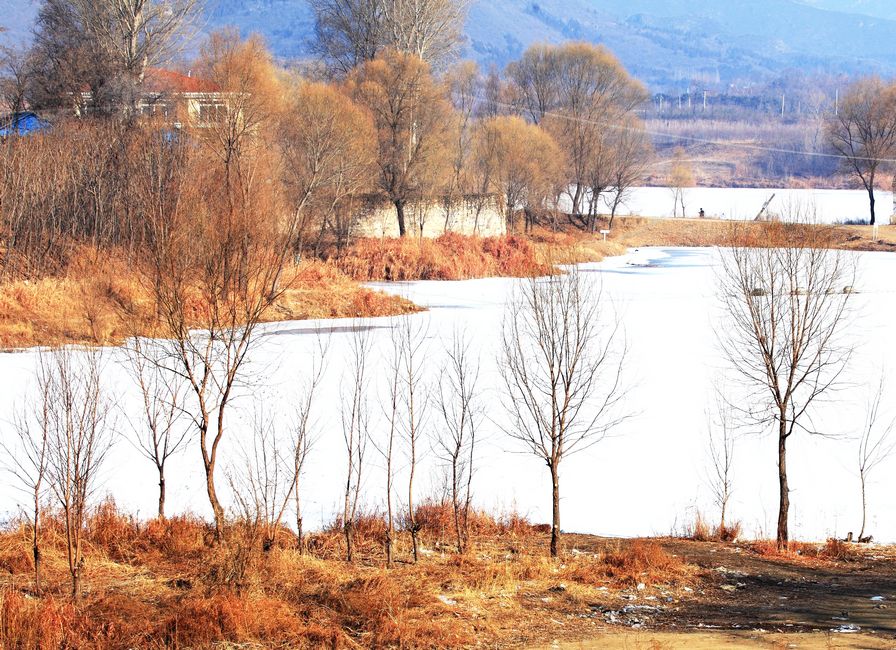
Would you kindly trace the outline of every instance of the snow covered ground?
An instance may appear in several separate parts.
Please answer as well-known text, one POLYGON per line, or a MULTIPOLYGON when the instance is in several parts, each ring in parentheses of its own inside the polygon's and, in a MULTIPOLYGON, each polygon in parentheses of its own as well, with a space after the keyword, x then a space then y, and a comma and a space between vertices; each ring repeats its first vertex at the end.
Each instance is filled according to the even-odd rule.
MULTIPOLYGON (((711 404, 712 387, 723 369, 712 328, 724 325, 716 305, 713 249, 643 249, 582 268, 599 279, 621 314, 630 346, 628 406, 638 413, 600 444, 565 461, 560 481, 565 530, 624 536, 664 534, 692 519, 697 507, 712 516, 707 484, 706 408, 711 404)), ((858 530, 860 515, 855 436, 863 423, 864 405, 884 364, 896 383, 896 348, 890 341, 896 310, 892 280, 896 275, 896 255, 862 252, 856 304, 859 314, 851 333, 858 345, 849 376, 855 384, 820 409, 815 422, 822 431, 842 438, 796 438, 791 445, 792 526, 796 537, 813 540, 858 530)), ((317 405, 321 439, 312 453, 305 481, 305 520, 314 525, 330 520, 337 511, 344 463, 338 404, 351 326, 371 327, 375 348, 371 364, 374 374, 384 378, 390 319, 360 321, 288 322, 267 325, 251 364, 258 377, 238 402, 244 424, 237 421, 224 446, 219 486, 226 486, 224 471, 258 405, 289 416, 290 397, 307 368, 318 324, 331 340, 325 384, 317 405)), ((445 344, 457 327, 466 329, 482 356, 481 397, 492 420, 505 418, 496 358, 503 308, 515 280, 498 278, 458 282, 419 282, 379 286, 430 308, 412 317, 428 324, 427 380, 437 379, 445 344)), ((484 422, 475 483, 478 505, 496 509, 517 509, 538 523, 550 520, 550 485, 546 468, 502 435, 493 421, 484 422)), ((774 438, 759 433, 739 439, 735 453, 735 492, 729 513, 742 521, 748 533, 773 535, 777 500, 774 438)), ((125 441, 120 441, 105 466, 102 491, 113 495, 122 507, 141 516, 153 516, 157 490, 153 468, 125 441)), ((0 436, 10 442, 13 410, 27 401, 33 380, 36 352, 0 354, 0 436)), ((168 511, 209 513, 202 481, 198 448, 194 445, 170 463, 168 486, 168 511)), ((896 460, 877 468, 870 487, 870 531, 878 539, 896 541, 896 460)), ((127 373, 120 368, 121 351, 110 350, 104 377, 125 408, 137 408, 137 395, 127 373)), ((382 505, 382 465, 371 448, 365 490, 370 508, 382 505)), ((0 512, 11 513, 23 499, 6 476, 0 482, 0 512)), ((428 451, 419 483, 419 497, 437 489, 434 453, 428 451)))
MULTIPOLYGON (((785 217, 798 206, 815 208, 817 222, 828 223, 869 219, 869 203, 867 193, 862 190, 774 189, 730 188, 704 188, 696 187, 685 189, 684 196, 687 216, 696 218, 702 207, 707 217, 746 220, 754 219, 766 201, 774 194, 775 197, 769 207, 770 212, 785 217)), ((653 217, 673 217, 673 194, 668 188, 660 187, 633 188, 630 197, 620 209, 617 214, 653 217)), ((892 210, 892 192, 877 191, 875 195, 878 224, 887 224, 892 210)), ((601 204, 600 211, 605 213, 608 209, 601 204)))

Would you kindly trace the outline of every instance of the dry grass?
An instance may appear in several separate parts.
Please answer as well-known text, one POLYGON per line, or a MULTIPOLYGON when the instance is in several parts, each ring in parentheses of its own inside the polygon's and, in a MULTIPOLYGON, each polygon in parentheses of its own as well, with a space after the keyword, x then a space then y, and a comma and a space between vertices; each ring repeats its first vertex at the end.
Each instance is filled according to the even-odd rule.
POLYGON ((435 239, 406 238, 402 239, 371 239, 361 240, 332 258, 336 266, 349 277, 361 281, 454 280, 498 276, 520 277, 547 273, 551 267, 539 262, 533 242, 521 236, 489 237, 485 238, 448 233, 435 239))
POLYGON ((778 549, 776 540, 759 540, 746 544, 748 548, 758 555, 765 558, 780 559, 808 565, 823 564, 829 562, 854 562, 862 557, 861 551, 853 544, 832 538, 823 543, 817 543, 790 541, 786 549, 778 549))
POLYGON ((571 553, 556 563, 547 558, 547 536, 515 514, 498 517, 475 513, 473 548, 463 556, 446 551, 442 542, 451 510, 446 504, 428 503, 421 510, 424 556, 417 565, 409 561, 409 535, 399 534, 398 563, 391 571, 382 566, 382 519, 369 515, 358 527, 360 560, 352 566, 341 561, 341 533, 336 526, 313 536, 308 553, 299 553, 293 536, 285 530, 272 550, 264 552, 245 526, 230 526, 227 545, 212 545, 210 526, 194 517, 144 522, 122 514, 107 502, 88 521, 84 597, 75 604, 69 599, 61 526, 51 517, 46 522, 43 546, 45 592, 38 598, 31 593, 31 562, 28 525, 17 524, 0 533, 0 648, 206 648, 217 647, 456 648, 542 641, 555 637, 545 622, 555 616, 571 621, 563 634, 572 638, 590 633, 589 622, 577 616, 599 598, 619 598, 605 589, 628 589, 639 583, 671 585, 692 580, 695 571, 651 542, 618 542, 602 553, 571 553))
POLYGON ((877 239, 872 239, 873 231, 870 226, 799 226, 762 222, 737 222, 709 219, 660 219, 637 217, 623 217, 615 219, 610 242, 625 247, 660 246, 683 246, 687 247, 724 246, 729 244, 736 229, 739 238, 754 242, 758 245, 767 245, 768 229, 778 230, 780 236, 801 235, 801 231, 824 235, 829 244, 840 249, 867 251, 896 251, 896 226, 879 226, 877 239))
MULTIPOLYGON (((85 248, 73 260, 64 276, 9 282, 0 285, 0 349, 72 343, 109 344, 119 342, 134 333, 151 334, 155 332, 151 293, 139 280, 139 274, 124 258, 108 251, 100 255, 85 248)), ((419 309, 407 301, 360 286, 329 264, 313 260, 288 269, 283 280, 288 289, 266 316, 268 321, 297 320, 315 318, 365 317, 408 313, 419 309)))

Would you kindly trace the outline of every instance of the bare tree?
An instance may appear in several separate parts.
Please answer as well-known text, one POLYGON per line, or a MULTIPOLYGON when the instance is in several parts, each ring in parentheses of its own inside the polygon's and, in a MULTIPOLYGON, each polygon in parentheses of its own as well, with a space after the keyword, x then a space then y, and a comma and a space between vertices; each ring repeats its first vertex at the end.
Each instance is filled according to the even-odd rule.
POLYGON ((462 553, 466 550, 469 540, 469 518, 472 501, 472 484, 474 469, 476 435, 482 414, 478 399, 479 363, 471 351, 469 341, 463 333, 455 331, 450 346, 446 351, 447 360, 441 372, 436 393, 436 399, 443 426, 439 427, 436 442, 437 454, 447 467, 449 488, 452 502, 457 552, 462 553))
POLYGON ((275 414, 260 408, 254 411, 251 430, 251 446, 242 446, 241 461, 228 472, 228 481, 233 492, 241 520, 253 530, 257 530, 261 538, 262 548, 265 554, 273 548, 281 524, 293 495, 295 477, 290 448, 278 430, 275 414))
POLYGON ((203 54, 203 65, 222 88, 241 97, 222 123, 204 131, 200 147, 192 147, 190 164, 191 184, 179 184, 158 210, 148 212, 147 285, 151 288, 167 351, 164 360, 166 370, 180 377, 188 387, 184 409, 193 423, 201 453, 207 492, 215 522, 216 540, 223 541, 225 512, 216 491, 215 476, 220 444, 227 434, 229 408, 250 371, 249 360, 257 342, 257 328, 287 288, 281 277, 292 258, 295 243, 296 223, 291 214, 280 211, 274 185, 262 179, 275 178, 261 128, 272 115, 275 90, 270 57, 256 39, 242 43, 227 33, 214 36, 203 54))
POLYGON ((896 155, 896 86, 885 83, 875 76, 855 82, 843 96, 839 109, 829 121, 827 131, 828 141, 833 149, 841 156, 847 169, 858 178, 868 195, 870 208, 870 224, 874 225, 876 220, 874 190, 879 169, 896 155))
POLYGON ((369 331, 360 323, 356 323, 351 334, 349 355, 346 361, 346 372, 342 383, 343 389, 341 400, 341 420, 347 460, 342 523, 346 546, 346 560, 351 563, 354 558, 354 530, 360 498, 364 463, 369 435, 369 409, 367 399, 368 382, 368 364, 371 343, 369 331))
POLYGON ((428 331, 425 322, 409 317, 403 317, 397 321, 398 335, 398 346, 401 352, 399 386, 403 411, 400 421, 400 429, 406 439, 409 468, 407 510, 408 514, 407 527, 411 535, 413 562, 417 562, 419 558, 419 526, 417 522, 414 497, 415 491, 415 478, 428 408, 428 396, 424 385, 423 370, 428 331))
POLYGON ((711 492, 716 505, 719 509, 719 533, 724 534, 727 528, 728 505, 733 491, 733 465, 736 436, 730 407, 724 397, 717 396, 715 413, 708 414, 708 447, 710 467, 708 479, 711 492))
POLYGON ((84 556, 83 538, 87 513, 97 484, 99 470, 112 443, 112 429, 110 420, 111 404, 101 385, 101 360, 99 351, 89 351, 77 356, 72 350, 62 349, 40 357, 38 383, 43 399, 47 401, 47 482, 62 511, 65 536, 65 545, 73 599, 80 598, 84 556))
POLYGON ((611 180, 612 188, 611 198, 606 201, 610 211, 610 219, 607 227, 611 229, 618 210, 627 200, 630 196, 634 187, 641 183, 653 153, 652 145, 640 121, 633 117, 629 117, 624 127, 613 132, 613 155, 610 164, 609 176, 611 180))
MULTIPOLYGON (((552 137, 540 127, 528 123, 516 116, 504 116, 486 120, 479 125, 476 135, 474 159, 484 192, 497 194, 504 209, 508 230, 514 230, 517 210, 523 209, 528 216, 544 208, 559 186, 563 186, 562 152, 552 137)), ((533 225, 527 215, 526 227, 533 225)))
POLYGON ((681 206, 681 217, 686 217, 686 205, 685 201, 688 188, 692 187, 694 184, 693 174, 689 163, 686 159, 685 152, 680 146, 675 152, 668 180, 669 187, 673 195, 673 217, 678 217, 678 207, 681 206))
POLYGON ((167 371, 163 360, 164 348, 155 342, 135 337, 127 348, 129 369, 140 390, 142 401, 142 416, 140 424, 131 422, 133 443, 139 452, 153 464, 158 474, 159 495, 157 515, 159 519, 165 519, 166 481, 165 468, 170 457, 184 450, 189 439, 190 427, 185 421, 183 409, 186 386, 178 375, 167 371))
POLYGON ((13 425, 18 443, 18 446, 0 445, 6 455, 5 464, 17 481, 20 487, 28 496, 31 503, 28 515, 31 532, 32 556, 34 567, 34 593, 39 596, 41 592, 41 526, 42 506, 45 495, 50 427, 51 395, 47 392, 40 365, 38 377, 41 390, 33 409, 24 409, 15 418, 13 425))
POLYGON ((324 374, 329 346, 329 339, 316 332, 316 345, 308 373, 300 387, 296 399, 295 418, 291 431, 291 454, 293 465, 293 482, 292 489, 294 496, 298 545, 300 552, 304 552, 304 532, 301 496, 302 475, 309 454, 317 439, 314 415, 315 403, 324 374))
POLYGON ((859 542, 867 541, 865 537, 865 532, 867 520, 867 485, 869 476, 873 470, 893 454, 896 449, 896 440, 892 439, 893 430, 896 429, 896 418, 885 424, 881 422, 882 415, 881 411, 884 392, 885 378, 882 374, 876 391, 873 395, 867 406, 864 426, 859 440, 858 457, 858 467, 861 490, 862 510, 862 521, 858 538, 859 542))
POLYGON ((349 80, 349 87, 352 97, 372 114, 377 134, 378 149, 376 158, 378 167, 377 186, 395 207, 400 236, 407 233, 406 210, 410 202, 432 197, 433 190, 440 185, 439 180, 449 169, 448 142, 451 108, 443 89, 433 78, 429 66, 416 56, 390 50, 354 70, 349 80))
POLYGON ((32 72, 30 53, 24 46, 16 48, 0 46, 0 97, 6 104, 12 113, 18 113, 24 110, 26 106, 32 72))
POLYGON ((552 501, 551 557, 558 557, 560 550, 560 470, 563 459, 596 444, 626 417, 619 409, 624 396, 622 373, 625 357, 625 347, 618 319, 610 317, 601 287, 587 281, 580 271, 573 270, 565 274, 525 280, 517 287, 508 305, 502 329, 502 363, 510 422, 503 430, 547 464, 551 477, 552 501))
POLYGON ((827 230, 821 227, 769 223, 758 239, 750 239, 735 225, 730 247, 723 251, 718 279, 720 298, 728 319, 718 333, 722 348, 734 372, 748 392, 733 406, 743 415, 761 427, 773 422, 777 431, 777 456, 780 497, 777 530, 778 548, 786 548, 788 544, 789 490, 787 468, 787 441, 800 430, 808 434, 822 433, 813 426, 811 414, 816 401, 834 389, 851 354, 851 346, 843 337, 848 324, 850 299, 855 278, 855 266, 845 253, 831 248, 827 230), (754 247, 757 240, 762 247, 754 247))
POLYGON ((390 345, 387 363, 388 372, 387 379, 387 393, 384 402, 384 413, 387 423, 387 432, 385 441, 375 446, 383 457, 385 463, 386 477, 386 508, 387 524, 384 544, 385 548, 387 566, 391 567, 394 560, 394 548, 395 534, 393 501, 394 481, 394 455, 396 435, 399 427, 401 396, 402 357, 403 353, 398 324, 393 320, 390 327, 390 345))
POLYGON ((417 56, 434 66, 441 66, 451 59, 462 39, 462 33, 467 7, 465 0, 312 0, 310 4, 315 18, 315 49, 336 71, 345 73, 358 65, 375 58, 387 48, 417 56))

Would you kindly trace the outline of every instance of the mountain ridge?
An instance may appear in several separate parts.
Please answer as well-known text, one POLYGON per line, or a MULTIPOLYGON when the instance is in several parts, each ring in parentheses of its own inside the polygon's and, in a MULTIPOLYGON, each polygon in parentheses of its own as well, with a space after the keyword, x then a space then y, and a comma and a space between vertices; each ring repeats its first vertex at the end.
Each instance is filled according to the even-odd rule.
MULTIPOLYGON (((876 73, 886 76, 896 74, 896 2, 891 9, 892 19, 886 17, 889 0, 740 0, 736 3, 723 0, 477 0, 472 3, 466 26, 465 54, 485 66, 507 64, 533 42, 557 42, 574 39, 605 43, 633 73, 657 90, 696 85, 720 87, 770 79, 789 69, 836 74, 876 73)), ((309 8, 303 0, 219 0, 206 11, 206 30, 233 23, 244 33, 256 31, 265 36, 275 54, 285 59, 306 57, 314 23, 309 8)), ((10 28, 6 42, 24 41, 37 10, 37 0, 5 0, 13 9, 0 18, 0 23, 10 28)))

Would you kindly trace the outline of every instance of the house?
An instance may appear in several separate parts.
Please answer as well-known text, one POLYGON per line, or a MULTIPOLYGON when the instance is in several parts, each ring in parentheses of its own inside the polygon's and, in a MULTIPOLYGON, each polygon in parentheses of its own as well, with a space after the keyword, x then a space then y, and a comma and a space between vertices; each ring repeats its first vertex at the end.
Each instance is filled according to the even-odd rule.
POLYGON ((200 128, 207 128, 221 122, 226 117, 230 103, 230 93, 222 92, 215 82, 174 71, 156 68, 149 68, 146 73, 138 108, 143 115, 149 117, 159 117, 179 128, 185 125, 200 128))
MULTIPOLYGON (((158 119, 176 128, 188 127, 207 128, 224 121, 231 104, 232 93, 222 92, 216 83, 192 75, 159 68, 148 68, 145 73, 139 96, 136 102, 136 109, 144 117, 158 119)), ((83 90, 80 105, 89 108, 93 103, 93 93, 89 90, 83 90)))
POLYGON ((18 135, 22 136, 50 129, 50 124, 34 113, 29 111, 14 113, 4 116, 0 116, 0 138, 14 135, 18 135))

